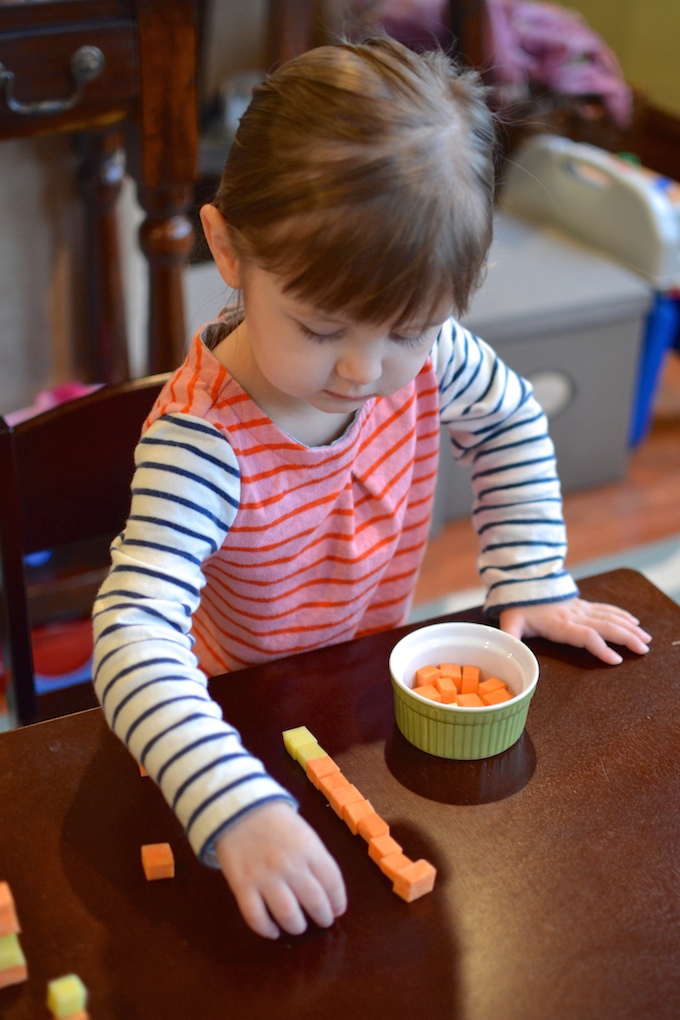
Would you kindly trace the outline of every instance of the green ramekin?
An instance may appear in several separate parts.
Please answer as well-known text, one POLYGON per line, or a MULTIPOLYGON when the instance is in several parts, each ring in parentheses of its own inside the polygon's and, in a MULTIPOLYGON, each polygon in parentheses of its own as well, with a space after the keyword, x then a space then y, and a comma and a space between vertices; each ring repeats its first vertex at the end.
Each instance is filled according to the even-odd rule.
POLYGON ((422 628, 412 632, 396 644, 391 653, 389 663, 392 682, 397 726, 407 740, 421 750, 439 757, 461 760, 483 759, 498 754, 512 746, 522 734, 539 674, 538 662, 529 648, 519 640, 493 627, 468 623, 441 623, 422 628), (412 688, 416 670, 426 665, 437 665, 441 663, 454 663, 480 666, 482 679, 494 676, 506 681, 514 696, 512 700, 493 706, 466 708, 433 702, 417 694, 412 688))

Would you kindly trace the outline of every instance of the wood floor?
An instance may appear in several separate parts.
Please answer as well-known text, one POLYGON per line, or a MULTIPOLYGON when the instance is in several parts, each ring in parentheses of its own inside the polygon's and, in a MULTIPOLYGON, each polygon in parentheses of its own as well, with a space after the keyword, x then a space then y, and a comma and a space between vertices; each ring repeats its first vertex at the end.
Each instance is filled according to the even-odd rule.
MULTIPOLYGON (((564 494, 564 508, 569 544, 567 567, 597 557, 613 554, 640 544, 660 540, 680 532, 680 356, 674 352, 668 356, 655 404, 654 421, 648 437, 632 452, 625 477, 614 483, 588 490, 564 494)), ((480 580, 475 566, 477 539, 469 519, 462 519, 448 523, 429 544, 416 593, 415 604, 433 601, 457 590, 478 587, 480 580)))

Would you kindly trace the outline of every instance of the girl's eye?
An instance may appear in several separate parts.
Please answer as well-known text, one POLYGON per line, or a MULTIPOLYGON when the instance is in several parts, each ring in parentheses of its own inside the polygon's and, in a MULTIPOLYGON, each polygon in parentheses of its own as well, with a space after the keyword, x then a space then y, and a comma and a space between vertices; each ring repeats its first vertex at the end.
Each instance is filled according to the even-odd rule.
POLYGON ((421 334, 414 337, 406 337, 398 335, 391 335, 394 341, 409 347, 417 347, 421 345, 425 338, 425 334, 421 334))
POLYGON ((338 339, 342 336, 342 331, 337 331, 330 333, 321 333, 313 330, 302 323, 299 323, 299 327, 302 333, 309 338, 321 343, 338 339))

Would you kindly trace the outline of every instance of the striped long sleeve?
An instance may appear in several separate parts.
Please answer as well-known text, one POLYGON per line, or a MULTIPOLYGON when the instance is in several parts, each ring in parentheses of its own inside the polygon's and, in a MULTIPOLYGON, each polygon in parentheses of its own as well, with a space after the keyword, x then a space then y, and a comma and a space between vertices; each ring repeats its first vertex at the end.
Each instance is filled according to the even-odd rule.
POLYGON ((493 616, 509 606, 567 599, 577 594, 576 584, 564 568, 566 536, 553 444, 549 436, 546 417, 534 397, 529 383, 510 370, 487 344, 450 319, 441 332, 434 352, 440 391, 441 420, 448 428, 455 457, 471 467, 474 492, 473 522, 480 541, 479 571, 487 590, 486 611, 493 616))
POLYGON ((213 842, 225 826, 253 806, 274 799, 293 800, 243 748, 238 732, 221 718, 219 706, 209 697, 206 678, 192 653, 191 620, 203 588, 202 562, 219 548, 235 516, 239 498, 239 469, 230 445, 213 426, 187 416, 172 415, 153 424, 138 445, 130 514, 124 533, 112 545, 112 568, 98 595, 93 616, 95 639, 94 678, 96 691, 111 728, 159 784, 168 803, 177 814, 198 857, 215 865, 213 842))

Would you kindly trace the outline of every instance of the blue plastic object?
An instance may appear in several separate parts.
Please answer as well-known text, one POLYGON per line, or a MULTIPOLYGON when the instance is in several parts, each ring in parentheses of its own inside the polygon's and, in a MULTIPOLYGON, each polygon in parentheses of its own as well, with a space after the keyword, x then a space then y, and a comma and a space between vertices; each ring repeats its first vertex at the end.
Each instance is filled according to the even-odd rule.
POLYGON ((630 445, 635 446, 645 438, 651 423, 652 407, 658 380, 666 353, 669 349, 676 345, 680 328, 680 298, 671 294, 658 293, 648 314, 642 348, 637 384, 637 393, 634 401, 630 437, 630 445))

